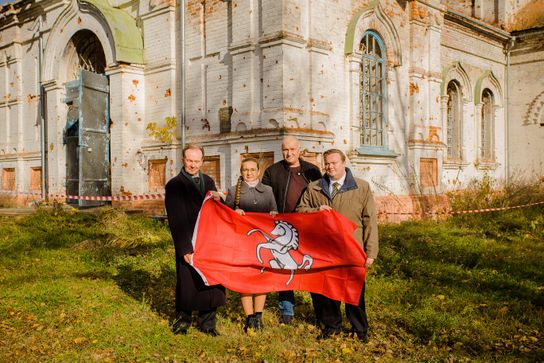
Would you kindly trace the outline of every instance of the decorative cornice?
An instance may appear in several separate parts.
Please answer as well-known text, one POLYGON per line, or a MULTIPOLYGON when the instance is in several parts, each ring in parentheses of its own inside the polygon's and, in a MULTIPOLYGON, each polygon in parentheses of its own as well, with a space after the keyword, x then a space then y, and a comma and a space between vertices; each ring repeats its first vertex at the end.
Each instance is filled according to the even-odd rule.
POLYGON ((310 50, 319 52, 323 53, 323 51, 328 52, 332 50, 331 42, 329 41, 312 38, 310 38, 307 43, 306 46, 310 50))
POLYGON ((276 140, 287 135, 293 135, 302 140, 328 142, 333 142, 335 136, 333 132, 303 128, 257 128, 243 131, 219 134, 199 135, 189 136, 190 142, 195 142, 204 146, 220 145, 225 144, 225 142, 232 144, 237 143, 242 143, 271 140, 276 140))
MULTIPOLYGON (((139 19, 143 21, 171 12, 171 13, 175 13, 176 7, 171 5, 167 6, 161 7, 158 7, 140 16, 139 19)), ((122 9, 122 6, 117 8, 122 9)))
POLYGON ((113 66, 109 66, 106 70, 106 75, 111 76, 111 75, 115 75, 120 73, 127 74, 131 74, 140 75, 144 74, 144 69, 143 65, 138 65, 117 64, 113 66))
POLYGON ((449 10, 444 14, 444 19, 451 22, 473 31, 481 35, 483 35, 493 40, 501 42, 505 42, 509 41, 511 37, 510 33, 507 32, 483 22, 464 15, 451 10, 449 10))
POLYGON ((142 144, 141 148, 142 152, 150 153, 151 152, 156 152, 158 151, 163 152, 180 149, 181 147, 181 143, 177 142, 169 143, 171 144, 156 143, 156 141, 150 141, 148 145, 146 142, 143 146, 142 144))
POLYGON ((228 48, 229 52, 234 55, 237 54, 254 51, 257 47, 257 45, 251 40, 241 42, 237 43, 232 43, 228 48))
POLYGON ((259 39, 259 44, 263 45, 269 45, 270 43, 281 42, 286 43, 290 43, 294 45, 299 45, 301 46, 307 42, 302 35, 301 35, 286 31, 277 31, 264 36, 259 39))

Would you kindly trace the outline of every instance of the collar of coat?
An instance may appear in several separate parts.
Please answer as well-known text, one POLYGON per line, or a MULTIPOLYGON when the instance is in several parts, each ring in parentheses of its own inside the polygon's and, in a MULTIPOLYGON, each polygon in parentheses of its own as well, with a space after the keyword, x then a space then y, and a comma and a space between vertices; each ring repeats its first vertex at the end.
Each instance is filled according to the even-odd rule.
MULTIPOLYGON (((346 178, 339 191, 339 194, 350 190, 357 189, 357 184, 350 169, 346 167, 346 178)), ((325 174, 322 179, 318 181, 317 185, 328 198, 331 199, 330 191, 330 183, 331 181, 329 175, 325 174)))
MULTIPOLYGON (((301 169, 301 172, 303 172, 310 168, 308 166, 309 163, 304 160, 300 158, 299 159, 299 165, 301 169)), ((290 170, 291 167, 287 163, 284 159, 280 161, 281 165, 287 170, 290 170)))
POLYGON ((198 172, 199 182, 198 186, 194 181, 193 176, 186 172, 184 168, 182 166, 181 173, 187 180, 191 182, 191 184, 195 186, 200 192, 203 196, 205 193, 205 185, 203 175, 201 171, 199 170, 198 172))
MULTIPOLYGON (((251 188, 247 183, 243 182, 241 184, 240 193, 243 194, 249 191, 251 188)), ((262 193, 263 193, 266 191, 266 187, 259 181, 259 182, 255 187, 254 189, 259 192, 262 193)))

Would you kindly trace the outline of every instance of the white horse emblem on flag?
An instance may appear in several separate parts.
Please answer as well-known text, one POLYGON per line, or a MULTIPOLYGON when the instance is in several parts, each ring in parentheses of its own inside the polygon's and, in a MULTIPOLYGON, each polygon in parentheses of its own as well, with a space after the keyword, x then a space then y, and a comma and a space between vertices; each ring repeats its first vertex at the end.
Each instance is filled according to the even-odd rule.
MULTIPOLYGON (((287 286, 291 282, 297 269, 302 269, 309 270, 313 263, 313 258, 308 255, 304 255, 299 265, 289 252, 292 250, 297 250, 299 245, 298 240, 298 232, 294 226, 287 222, 283 221, 275 221, 275 228, 269 233, 277 237, 272 237, 261 230, 256 228, 247 232, 248 236, 256 232, 260 232, 266 241, 258 244, 256 248, 256 255, 259 262, 264 264, 260 254, 261 249, 268 249, 274 258, 268 261, 271 268, 276 269, 282 269, 291 270, 291 274, 286 284, 287 286)), ((264 273, 264 266, 260 271, 264 273)))

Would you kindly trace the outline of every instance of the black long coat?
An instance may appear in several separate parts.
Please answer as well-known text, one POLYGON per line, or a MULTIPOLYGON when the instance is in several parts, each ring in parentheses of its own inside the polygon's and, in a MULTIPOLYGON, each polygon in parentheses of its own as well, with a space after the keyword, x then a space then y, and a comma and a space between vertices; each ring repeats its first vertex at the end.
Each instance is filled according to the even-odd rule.
MULTIPOLYGON (((176 294, 176 309, 178 313, 182 311, 208 310, 225 304, 225 288, 219 285, 206 287, 196 270, 184 261, 183 255, 193 252, 192 237, 197 218, 205 195, 202 195, 195 183, 181 173, 166 183, 165 192, 165 204, 170 228, 176 251, 176 271, 177 275, 176 294)), ((216 187, 214 181, 208 175, 202 174, 206 192, 211 190, 215 191, 216 187)))

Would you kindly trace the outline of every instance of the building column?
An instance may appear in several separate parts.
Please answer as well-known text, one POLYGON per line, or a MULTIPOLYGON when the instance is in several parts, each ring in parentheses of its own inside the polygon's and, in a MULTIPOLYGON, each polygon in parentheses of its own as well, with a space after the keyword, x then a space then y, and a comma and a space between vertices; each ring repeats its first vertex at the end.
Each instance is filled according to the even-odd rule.
POLYGON ((111 177, 111 190, 113 195, 137 195, 147 191, 147 165, 140 149, 140 145, 146 134, 146 124, 152 120, 146 120, 145 107, 145 93, 143 68, 125 65, 118 65, 108 69, 106 73, 109 77, 110 83, 110 143, 111 177))
MULTIPOLYGON (((438 0, 424 2, 414 1, 410 2, 410 30, 411 34, 409 78, 409 122, 410 126, 409 147, 409 158, 413 166, 410 171, 415 184, 422 182, 422 178, 420 174, 420 158, 425 158, 427 163, 436 159, 438 191, 443 190, 440 184, 442 172, 442 161, 444 150, 444 140, 439 137, 445 135, 445 130, 442 130, 443 122, 440 98, 441 73, 441 30, 445 8, 438 0)), ((426 192, 425 188, 414 188, 413 193, 426 192)))
POLYGON ((48 183, 48 190, 50 195, 64 195, 66 191, 66 150, 64 142, 64 133, 66 125, 67 107, 64 101, 65 94, 64 87, 58 84, 56 80, 51 80, 43 83, 44 88, 46 112, 45 116, 46 128, 46 139, 47 141, 46 148, 48 172, 47 171, 48 183))

